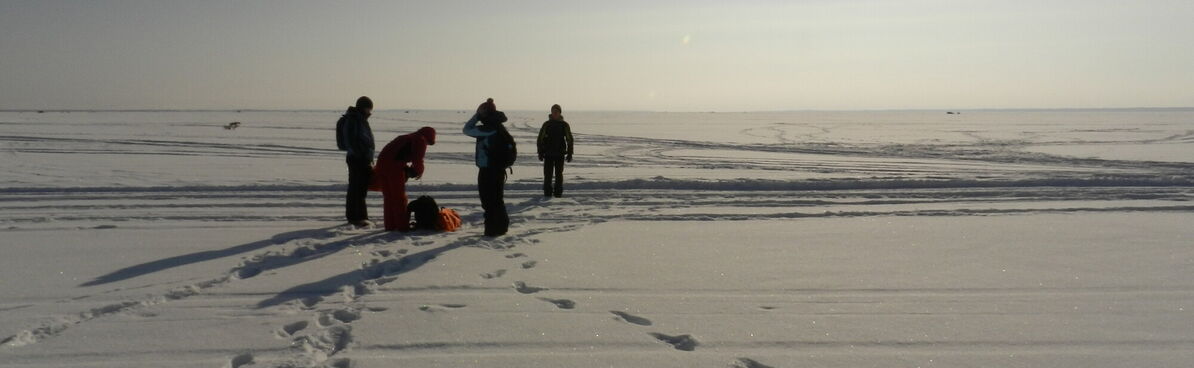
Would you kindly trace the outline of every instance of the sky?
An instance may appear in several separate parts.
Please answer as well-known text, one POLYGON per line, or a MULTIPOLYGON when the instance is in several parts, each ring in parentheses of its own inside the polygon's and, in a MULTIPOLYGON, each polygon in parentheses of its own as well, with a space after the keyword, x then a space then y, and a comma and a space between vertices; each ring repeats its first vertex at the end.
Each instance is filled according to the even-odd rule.
POLYGON ((378 109, 470 109, 491 96, 503 110, 545 110, 557 103, 571 110, 726 111, 914 109, 1191 107, 1194 97, 1194 1, 1014 0, 982 1, 977 0, 601 1, 223 1, 0 0, 0 109, 337 109, 352 104, 359 95, 370 95, 378 109))

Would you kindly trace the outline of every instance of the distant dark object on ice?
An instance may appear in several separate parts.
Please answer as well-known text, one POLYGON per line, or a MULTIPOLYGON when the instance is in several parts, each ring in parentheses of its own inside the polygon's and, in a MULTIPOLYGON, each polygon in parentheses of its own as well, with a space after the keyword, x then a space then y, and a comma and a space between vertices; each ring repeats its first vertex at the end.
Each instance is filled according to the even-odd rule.
POLYGON ((239 122, 232 122, 224 126, 224 129, 229 130, 233 130, 239 127, 242 124, 239 122))
POLYGON ((404 113, 409 114, 410 112, 411 111, 408 110, 404 111, 404 113))
POLYGON ((39 110, 38 109, 37 113, 41 114, 46 112, 43 110, 39 110))
POLYGON ((961 112, 957 112, 949 111, 945 113, 947 114, 954 115, 958 115, 962 114, 961 112))

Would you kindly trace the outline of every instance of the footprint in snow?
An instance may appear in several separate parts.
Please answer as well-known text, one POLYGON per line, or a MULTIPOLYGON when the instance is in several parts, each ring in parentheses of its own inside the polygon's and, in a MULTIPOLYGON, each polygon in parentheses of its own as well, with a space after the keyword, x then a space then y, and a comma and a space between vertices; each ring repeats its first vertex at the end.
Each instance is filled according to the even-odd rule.
POLYGON ((345 303, 351 303, 356 302, 358 298, 364 295, 372 294, 377 286, 375 283, 356 283, 358 284, 348 285, 341 287, 341 295, 345 303))
POLYGON ((303 246, 294 249, 290 254, 290 257, 295 258, 304 258, 316 254, 317 250, 312 246, 303 246))
POLYGON ((395 277, 381 277, 376 279, 368 280, 364 283, 370 283, 374 286, 379 286, 387 284, 395 281, 399 278, 395 277))
POLYGON ((252 354, 248 353, 244 353, 235 356, 231 358, 229 362, 225 367, 232 368, 237 368, 254 363, 254 358, 252 354))
POLYGON ((233 274, 236 279, 242 279, 240 280, 251 278, 260 274, 262 272, 261 268, 249 266, 247 267, 242 267, 236 270, 233 274))
POLYGON ((342 309, 340 310, 336 310, 331 312, 332 317, 339 321, 343 323, 350 323, 361 318, 361 315, 359 311, 347 309, 342 309))
POLYGON ((542 298, 538 299, 551 303, 555 305, 561 309, 571 309, 575 308, 576 303, 574 301, 566 299, 558 299, 542 298))
POLYGON ((623 312, 619 311, 609 311, 613 314, 617 316, 621 320, 633 324, 641 326, 648 326, 652 325, 652 321, 648 319, 623 312))
POLYGON ((674 336, 658 333, 648 333, 653 337, 674 347, 675 349, 683 351, 694 351, 699 344, 695 338, 687 334, 674 336))
POLYGON ((134 313, 135 316, 143 318, 150 318, 157 317, 159 314, 155 312, 149 311, 139 311, 134 313))
POLYGON ((319 296, 304 298, 299 300, 300 305, 305 309, 313 308, 324 299, 319 296))
POLYGON ((534 267, 537 265, 537 261, 532 260, 521 263, 521 267, 524 269, 529 269, 534 267))
POLYGON ((361 319, 361 311, 355 311, 355 309, 336 309, 336 311, 332 311, 332 318, 335 318, 342 323, 351 324, 353 320, 361 319))
POLYGON ((547 288, 534 287, 526 285, 526 283, 522 281, 516 281, 513 286, 517 292, 524 294, 529 294, 536 293, 541 291, 548 290, 547 288))
POLYGON ((521 257, 525 257, 527 256, 523 253, 513 253, 515 254, 506 255, 505 257, 509 259, 512 259, 521 257))
POLYGON ((325 367, 334 368, 351 368, 352 366, 350 359, 346 358, 339 358, 341 359, 336 359, 328 363, 325 367))
POLYGON ((492 279, 501 277, 506 273, 506 269, 500 269, 489 273, 485 273, 481 274, 481 277, 485 279, 492 279))
POLYGON ((337 325, 329 328, 319 333, 306 336, 302 336, 291 342, 294 344, 301 347, 317 361, 325 361, 331 356, 347 348, 349 344, 353 342, 352 329, 350 325, 337 325))
POLYGON ((352 322, 361 318, 360 312, 358 311, 347 309, 342 309, 340 310, 326 311, 321 313, 317 319, 317 324, 321 327, 326 327, 335 325, 339 323, 347 324, 352 322))
POLYGON ((732 363, 731 368, 773 368, 773 367, 766 365, 752 359, 746 358, 739 358, 734 362, 732 363))
POLYGON ((423 305, 419 307, 419 310, 426 312, 439 312, 446 311, 452 309, 458 309, 467 307, 467 304, 455 304, 447 303, 449 304, 427 305, 423 305))
POLYGON ((296 322, 290 323, 283 326, 279 332, 279 337, 287 338, 292 336, 298 332, 307 328, 310 322, 306 321, 298 321, 296 322))

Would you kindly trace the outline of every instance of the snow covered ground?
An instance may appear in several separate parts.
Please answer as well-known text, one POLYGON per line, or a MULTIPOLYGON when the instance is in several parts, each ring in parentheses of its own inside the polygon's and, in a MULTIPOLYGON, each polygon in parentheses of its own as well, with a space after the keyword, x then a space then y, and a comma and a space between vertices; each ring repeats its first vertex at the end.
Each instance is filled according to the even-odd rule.
MULTIPOLYGON (((545 112, 511 112, 510 124, 522 154, 507 189, 512 231, 500 239, 482 239, 471 140, 459 133, 466 114, 455 111, 380 111, 371 119, 379 147, 395 136, 428 124, 439 131, 438 144, 430 148, 427 174, 410 189, 461 212, 467 225, 458 232, 395 234, 343 226, 344 161, 332 138, 337 112, 0 112, 0 367, 512 367, 1183 367, 1194 362, 1194 124, 1194 109, 1076 111, 967 111, 958 116, 929 111, 742 113, 565 113, 577 137, 576 160, 566 168, 565 198, 543 199, 533 140, 545 112)), ((380 195, 370 194, 371 214, 380 221, 380 195)))

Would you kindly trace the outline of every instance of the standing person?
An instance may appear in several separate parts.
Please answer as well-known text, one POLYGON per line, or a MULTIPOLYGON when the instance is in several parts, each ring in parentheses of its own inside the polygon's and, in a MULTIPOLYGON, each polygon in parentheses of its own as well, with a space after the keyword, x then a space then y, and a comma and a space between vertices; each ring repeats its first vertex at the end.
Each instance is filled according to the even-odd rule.
POLYGON ((373 108, 373 102, 368 96, 362 96, 356 101, 356 105, 348 108, 337 124, 338 141, 343 142, 342 149, 347 150, 346 159, 349 173, 345 215, 348 222, 357 228, 370 226, 365 200, 372 173, 372 163, 375 144, 371 128, 367 120, 371 115, 373 108))
POLYGON ((506 168, 510 167, 516 154, 514 141, 503 124, 507 119, 504 113, 497 110, 492 98, 478 107, 477 113, 466 123, 463 129, 464 134, 477 139, 475 150, 475 164, 479 168, 478 181, 478 189, 485 220, 485 236, 493 237, 507 234, 509 221, 504 201, 504 185, 506 177, 506 168), (484 125, 477 126, 478 121, 484 125))
POLYGON ((423 127, 413 133, 398 136, 385 146, 378 155, 375 175, 383 193, 384 225, 386 231, 410 231, 410 216, 407 210, 407 197, 405 187, 407 180, 412 178, 417 180, 423 175, 424 169, 423 162, 427 146, 435 144, 435 130, 430 127, 423 127))
POLYGON ((548 120, 542 124, 537 141, 538 159, 544 163, 544 183, 543 188, 545 197, 561 197, 563 189, 563 168, 565 162, 571 162, 573 151, 573 139, 570 129, 570 125, 563 119, 561 106, 556 104, 551 107, 551 112, 548 120))

